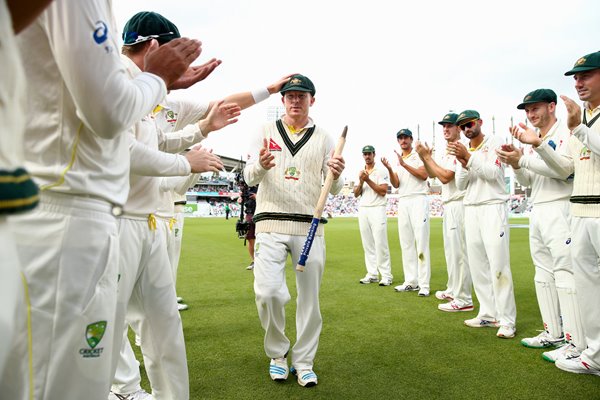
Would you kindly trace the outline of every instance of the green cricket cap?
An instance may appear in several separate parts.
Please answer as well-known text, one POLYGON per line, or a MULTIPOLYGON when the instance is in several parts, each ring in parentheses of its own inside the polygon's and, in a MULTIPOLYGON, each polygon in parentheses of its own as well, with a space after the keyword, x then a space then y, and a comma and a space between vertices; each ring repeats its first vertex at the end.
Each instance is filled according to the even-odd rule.
POLYGON ((375 153, 375 149, 374 147, 370 145, 367 145, 362 148, 362 153, 375 153))
POLYGON ((155 39, 162 45, 174 39, 181 37, 178 28, 173 23, 163 16, 154 12, 144 11, 136 14, 127 21, 124 27, 122 37, 125 46, 133 45, 150 40, 155 39))
POLYGON ((526 105, 540 102, 549 103, 557 103, 557 95, 553 90, 549 89, 536 89, 526 95, 521 103, 516 107, 519 109, 524 110, 526 105))
POLYGON ((441 125, 448 124, 456 125, 457 117, 458 119, 458 114, 454 113, 447 113, 442 119, 442 120, 437 123, 441 125))
POLYGON ((313 96, 315 95, 316 91, 315 87, 312 81, 308 77, 298 74, 291 76, 288 82, 284 84, 280 92, 282 95, 289 91, 294 91, 309 92, 313 96))
POLYGON ((577 73, 596 69, 600 69, 600 51, 596 51, 598 52, 591 53, 580 58, 576 61, 572 69, 564 73, 565 76, 573 75, 577 73))
POLYGON ((404 136, 411 137, 412 139, 413 135, 412 132, 408 129, 401 129, 401 130, 397 132, 396 137, 399 138, 401 137, 399 136, 404 136))
POLYGON ((465 110, 459 114, 456 120, 455 124, 458 126, 462 125, 473 120, 475 120, 480 119, 480 115, 477 111, 473 110, 465 110))

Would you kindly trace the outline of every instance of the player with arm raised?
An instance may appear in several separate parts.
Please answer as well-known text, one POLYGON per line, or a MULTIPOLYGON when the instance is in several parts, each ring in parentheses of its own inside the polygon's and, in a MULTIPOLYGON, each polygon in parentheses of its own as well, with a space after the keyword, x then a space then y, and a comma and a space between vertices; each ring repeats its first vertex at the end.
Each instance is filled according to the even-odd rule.
POLYGON ((358 281, 362 284, 377 283, 381 286, 390 286, 393 280, 387 233, 387 194, 389 179, 388 169, 377 167, 375 163, 375 148, 369 145, 363 147, 362 151, 365 167, 359 173, 359 181, 353 191, 354 196, 359 198, 359 224, 365 257, 365 262, 367 270, 367 275, 358 281), (381 280, 378 279, 381 272, 381 280))
POLYGON ((293 369, 301 386, 309 387, 317 384, 317 376, 313 370, 313 362, 317 350, 322 324, 319 302, 319 292, 325 261, 325 246, 322 226, 318 227, 305 270, 295 272, 298 293, 296 327, 297 336, 295 345, 290 349, 290 341, 285 334, 285 305, 292 299, 285 283, 285 263, 289 253, 294 261, 299 259, 321 190, 322 180, 329 169, 334 177, 331 193, 338 193, 343 185, 340 176, 345 166, 342 156, 330 157, 334 144, 333 139, 309 117, 309 110, 315 101, 315 88, 311 80, 302 75, 294 75, 281 89, 283 103, 287 112, 281 119, 263 126, 255 144, 253 155, 244 169, 244 178, 249 186, 260 184, 257 194, 257 205, 254 218, 256 226, 255 261, 254 267, 256 303, 262 326, 265 331, 264 346, 266 354, 270 359, 269 372, 272 380, 286 380, 290 371, 286 357, 291 356, 293 369))
POLYGON ((520 129, 513 132, 515 137, 524 143, 531 144, 551 169, 552 167, 563 179, 574 173, 573 190, 570 200, 571 206, 571 260, 587 348, 583 350, 578 358, 568 350, 554 362, 559 369, 574 373, 600 375, 600 301, 600 275, 598 266, 600 243, 600 168, 600 123, 597 122, 600 117, 600 51, 581 57, 565 75, 574 77, 576 89, 580 99, 585 102, 582 122, 582 110, 574 101, 565 96, 561 96, 568 110, 567 125, 571 132, 566 153, 561 155, 556 152, 532 130, 521 124, 520 129))
MULTIPOLYGON (((532 187, 530 200, 533 204, 530 220, 529 237, 531 254, 535 269, 535 287, 544 329, 538 336, 521 339, 521 343, 527 347, 542 348, 561 347, 543 353, 544 359, 554 362, 566 353, 577 356, 586 347, 577 298, 570 253, 571 242, 569 201, 573 186, 572 176, 565 178, 550 169, 530 145, 523 150, 516 149, 511 145, 504 145, 496 151, 500 161, 512 167, 519 184, 532 187)), ((537 89, 527 94, 517 108, 525 111, 528 119, 536 130, 538 138, 559 154, 564 154, 568 145, 570 132, 565 123, 557 119, 555 111, 557 100, 555 92, 550 89, 537 89)), ((520 128, 516 126, 510 128, 511 134, 517 134, 520 128)))
POLYGON ((24 274, 28 284, 30 299, 35 393, 31 394, 34 398, 91 399, 106 399, 110 385, 113 342, 115 331, 115 316, 118 275, 118 258, 117 217, 128 195, 129 155, 127 129, 150 112, 157 102, 165 96, 167 88, 179 79, 201 52, 201 42, 183 38, 166 47, 154 46, 145 61, 147 72, 133 79, 128 76, 119 56, 120 45, 110 1, 55 0, 18 38, 21 53, 26 60, 25 68, 28 79, 28 110, 25 137, 26 165, 42 192, 39 206, 33 213, 15 218, 15 234, 24 274))
POLYGON ((395 151, 398 159, 397 170, 390 174, 390 181, 393 187, 398 189, 398 231, 401 250, 404 275, 404 283, 393 288, 398 292, 417 291, 419 296, 426 297, 430 295, 430 279, 431 275, 429 241, 430 236, 429 213, 429 201, 427 196, 429 189, 427 182, 428 175, 422 162, 413 147, 413 135, 409 129, 402 129, 395 135, 401 148, 401 154, 395 151))
MULTIPOLYGON (((417 142, 416 149, 430 177, 437 177, 442 184, 442 200, 444 208, 443 221, 443 231, 444 249, 448 273, 448 283, 446 291, 437 291, 435 295, 437 299, 449 301, 438 305, 439 310, 449 312, 463 312, 473 310, 473 303, 471 293, 471 279, 466 248, 464 208, 463 199, 466 191, 457 189, 455 179, 455 172, 457 165, 456 157, 446 152, 438 159, 439 163, 433 159, 432 150, 427 145, 417 142)), ((455 124, 459 114, 453 113, 447 113, 439 123, 443 128, 444 139, 449 143, 457 142, 460 138, 460 128, 455 124)))
POLYGON ((463 321, 466 325, 474 328, 489 327, 498 327, 497 336, 501 338, 513 338, 516 333, 516 308, 510 264, 508 212, 507 207, 508 195, 505 188, 504 177, 504 165, 497 158, 494 150, 502 145, 497 137, 483 134, 482 127, 483 122, 476 110, 466 110, 459 114, 456 123, 469 140, 469 150, 460 142, 448 143, 448 150, 460 163, 455 175, 457 189, 466 191, 463 202, 465 206, 465 232, 470 270, 473 283, 480 305, 477 317, 463 321))

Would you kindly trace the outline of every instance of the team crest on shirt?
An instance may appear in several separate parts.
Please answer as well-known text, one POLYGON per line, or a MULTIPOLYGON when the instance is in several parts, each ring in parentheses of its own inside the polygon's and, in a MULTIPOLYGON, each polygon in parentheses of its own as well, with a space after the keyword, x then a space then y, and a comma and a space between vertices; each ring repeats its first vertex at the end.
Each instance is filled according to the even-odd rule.
POLYGON ((285 169, 284 178, 288 180, 295 180, 295 181, 299 180, 300 174, 300 170, 299 170, 295 167, 289 167, 285 169))
POLYGON ((166 113, 167 121, 168 123, 175 124, 177 121, 177 114, 172 110, 168 110, 166 113))
POLYGON ((103 347, 97 347, 101 341, 106 331, 107 321, 99 321, 89 324, 86 328, 85 337, 86 341, 90 348, 88 349, 84 348, 79 350, 80 355, 84 358, 95 358, 100 357, 104 349, 103 347))
POLYGON ((585 146, 581 149, 580 154, 580 160, 589 160, 591 155, 591 151, 586 147, 588 146, 585 146))
POLYGON ((269 151, 282 151, 282 149, 271 137, 269 144, 269 151))

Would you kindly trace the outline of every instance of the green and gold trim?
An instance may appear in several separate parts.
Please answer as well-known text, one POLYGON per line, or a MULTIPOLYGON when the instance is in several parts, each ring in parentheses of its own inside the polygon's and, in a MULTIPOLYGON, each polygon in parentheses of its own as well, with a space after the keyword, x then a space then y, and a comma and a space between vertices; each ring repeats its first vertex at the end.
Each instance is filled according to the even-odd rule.
POLYGON ((8 171, 0 170, 0 215, 17 213, 27 211, 36 207, 39 201, 39 193, 37 185, 35 184, 26 170, 21 167, 13 171, 8 171))

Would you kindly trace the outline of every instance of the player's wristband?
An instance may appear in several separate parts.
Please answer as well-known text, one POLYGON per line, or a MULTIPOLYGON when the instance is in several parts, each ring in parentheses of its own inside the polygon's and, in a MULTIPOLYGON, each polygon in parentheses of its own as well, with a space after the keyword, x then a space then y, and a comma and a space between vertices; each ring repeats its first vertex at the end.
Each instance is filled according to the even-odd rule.
POLYGON ((254 100, 256 104, 269 98, 270 94, 267 88, 262 88, 254 90, 251 93, 254 100))

